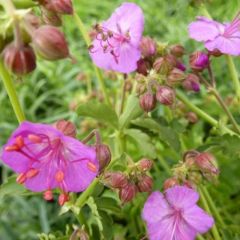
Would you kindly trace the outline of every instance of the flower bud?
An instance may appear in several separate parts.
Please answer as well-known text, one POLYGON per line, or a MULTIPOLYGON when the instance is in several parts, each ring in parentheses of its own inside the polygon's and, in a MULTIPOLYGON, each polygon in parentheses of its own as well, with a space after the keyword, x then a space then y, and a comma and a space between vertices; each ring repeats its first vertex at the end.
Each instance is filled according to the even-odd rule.
POLYGON ((188 176, 190 185, 191 183, 197 185, 201 183, 202 179, 202 174, 199 172, 190 172, 188 176))
POLYGON ((65 58, 69 56, 69 53, 68 46, 63 33, 59 31, 59 29, 55 27, 48 25, 44 25, 37 29, 33 34, 33 45, 35 49, 39 54, 39 55, 45 59, 50 60, 56 60, 65 58))
POLYGON ((158 73, 163 74, 161 75, 166 75, 175 67, 176 67, 177 62, 176 58, 172 55, 167 55, 163 57, 161 57, 156 59, 153 65, 154 70, 158 73))
POLYGON ((137 185, 139 192, 151 192, 153 187, 153 179, 147 175, 143 175, 139 177, 138 176, 138 181, 137 185))
POLYGON ((43 197, 46 201, 52 201, 53 199, 53 194, 51 190, 48 190, 44 192, 43 197))
POLYGON ((136 196, 138 190, 137 189, 137 188, 134 183, 129 182, 125 187, 121 188, 119 192, 119 196, 120 200, 124 203, 129 202, 136 196))
POLYGON ((208 54, 215 57, 218 57, 224 55, 217 49, 212 50, 214 51, 209 51, 208 49, 208 54))
POLYGON ((104 170, 106 166, 108 166, 111 160, 111 153, 110 149, 107 145, 103 144, 97 144, 96 146, 96 150, 97 158, 99 162, 99 171, 100 173, 104 170))
POLYGON ((141 74, 145 76, 147 76, 148 72, 148 70, 150 67, 150 66, 149 62, 143 59, 140 59, 137 63, 137 69, 136 71, 141 74))
POLYGON ((186 67, 183 63, 178 61, 176 67, 178 69, 184 72, 185 70, 186 72, 186 67))
POLYGON ((3 51, 4 62, 6 67, 12 72, 17 75, 24 75, 29 73, 33 71, 36 67, 36 58, 33 49, 29 46, 23 46, 17 47, 13 44, 9 44, 3 51))
POLYGON ((128 180, 126 175, 121 172, 108 172, 104 174, 104 183, 108 186, 112 188, 121 188, 125 187, 128 183, 128 180))
POLYGON ((193 69, 191 70, 197 71, 201 71, 205 69, 209 66, 209 58, 207 54, 203 52, 199 51, 195 51, 197 52, 192 53, 190 56, 189 60, 190 66, 193 69))
POLYGON ((181 83, 186 77, 185 73, 181 70, 177 68, 174 68, 170 73, 168 76, 167 80, 167 84, 172 87, 174 87, 181 83))
POLYGON ((183 161, 186 165, 187 167, 191 167, 195 165, 195 159, 197 155, 198 157, 199 153, 199 152, 195 150, 188 150, 190 151, 186 151, 183 156, 183 161))
POLYGON ((217 168, 217 164, 215 159, 213 155, 207 152, 202 152, 204 153, 200 153, 197 157, 196 155, 195 162, 197 166, 198 166, 200 170, 207 173, 211 173, 217 175, 219 174, 219 169, 217 168))
POLYGON ((186 78, 183 82, 182 85, 187 91, 191 91, 198 92, 200 91, 200 81, 198 76, 194 74, 190 73, 191 74, 188 74, 186 78))
POLYGON ((54 125, 56 129, 57 129, 62 132, 65 136, 67 136, 71 137, 76 138, 76 128, 75 124, 70 121, 64 120, 58 120, 54 125))
POLYGON ((145 112, 149 112, 153 110, 155 108, 156 104, 156 99, 155 95, 149 92, 146 93, 139 97, 141 98, 139 100, 140 106, 145 112))
POLYGON ((140 49, 143 56, 146 57, 150 57, 155 55, 157 51, 157 45, 156 43, 152 38, 148 37, 142 37, 140 45, 140 49))
POLYGON ((72 1, 70 0, 52 0, 51 2, 54 9, 57 13, 62 14, 67 14, 71 15, 73 14, 73 10, 72 1))
POLYGON ((142 95, 146 90, 146 85, 142 83, 137 83, 136 89, 136 93, 139 95, 142 95))
POLYGON ((138 169, 141 171, 148 171, 152 168, 153 164, 153 161, 149 159, 144 158, 142 159, 138 162, 138 169))
POLYGON ((43 22, 46 24, 54 26, 61 26, 62 24, 62 20, 61 18, 56 12, 48 10, 49 9, 43 8, 42 7, 42 12, 41 10, 43 22))
POLYGON ((185 52, 185 48, 181 45, 179 44, 175 44, 177 45, 172 45, 170 48, 170 53, 175 56, 177 57, 181 57, 183 56, 185 52))
POLYGON ((198 122, 198 115, 197 117, 196 113, 192 112, 188 112, 186 115, 186 117, 189 123, 194 124, 198 122))
POLYGON ((164 190, 166 191, 168 189, 177 185, 179 185, 179 181, 174 177, 166 179, 163 185, 164 190))
POLYGON ((62 206, 67 202, 70 200, 69 195, 66 193, 62 193, 59 195, 58 202, 60 206, 62 206))
POLYGON ((171 104, 172 106, 175 101, 176 97, 175 95, 175 91, 171 88, 167 86, 159 86, 156 93, 156 97, 159 102, 164 105, 170 106, 171 104))

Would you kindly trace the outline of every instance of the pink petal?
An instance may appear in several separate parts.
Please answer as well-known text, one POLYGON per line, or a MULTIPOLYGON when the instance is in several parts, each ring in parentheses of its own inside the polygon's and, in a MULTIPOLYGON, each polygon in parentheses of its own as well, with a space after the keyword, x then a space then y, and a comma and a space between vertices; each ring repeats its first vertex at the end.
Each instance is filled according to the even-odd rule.
POLYGON ((218 49, 221 53, 238 56, 239 54, 240 56, 240 37, 231 37, 227 38, 223 36, 218 36, 215 40, 211 41, 207 41, 205 44, 205 46, 208 50, 213 51, 214 49, 218 49))
POLYGON ((197 231, 189 225, 184 221, 182 221, 184 220, 180 221, 176 228, 175 234, 175 238, 174 236, 173 240, 194 240, 197 234, 197 231))
POLYGON ((169 213, 169 206, 164 197, 162 193, 155 191, 157 192, 153 192, 148 198, 144 205, 143 211, 142 213, 142 217, 146 222, 150 223, 159 221, 165 216, 169 213))
POLYGON ((174 186, 176 187, 169 188, 166 192, 166 198, 170 205, 177 208, 184 209, 188 208, 194 205, 195 205, 199 198, 199 194, 192 189, 184 186, 174 186))
POLYGON ((225 27, 221 24, 215 21, 208 19, 204 17, 199 17, 198 16, 197 21, 191 23, 188 27, 189 34, 190 38, 192 38, 198 41, 206 41, 215 39, 215 38, 223 32, 225 27))
POLYGON ((183 216, 185 220, 191 227, 195 229, 197 233, 201 233, 202 234, 206 232, 212 227, 214 223, 214 219, 204 211, 196 205, 197 206, 193 206, 187 209, 185 209, 183 216))

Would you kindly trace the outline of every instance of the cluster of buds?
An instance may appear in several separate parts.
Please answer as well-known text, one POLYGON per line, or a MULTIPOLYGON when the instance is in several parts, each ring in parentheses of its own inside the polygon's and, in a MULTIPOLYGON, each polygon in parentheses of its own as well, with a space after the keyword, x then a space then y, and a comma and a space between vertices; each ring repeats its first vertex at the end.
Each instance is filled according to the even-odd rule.
POLYGON ((218 176, 219 172, 215 158, 211 153, 207 152, 199 152, 194 150, 190 150, 185 153, 183 157, 183 161, 180 162, 174 169, 173 173, 173 177, 172 177, 168 179, 164 182, 164 190, 165 190, 176 185, 185 185, 189 187, 194 187, 201 183, 204 180, 211 181, 215 181, 217 176, 218 176))
POLYGON ((152 190, 153 185, 153 181, 151 177, 147 175, 146 171, 149 171, 152 167, 152 161, 148 159, 141 159, 139 162, 130 167, 131 171, 127 174, 122 172, 107 172, 104 174, 104 178, 103 180, 104 184, 111 188, 115 189, 119 191, 119 197, 122 202, 125 203, 132 201, 134 199, 138 192, 151 192, 152 190))
MULTIPOLYGON (((50 23, 42 22, 41 19, 32 12, 28 13, 21 17, 21 22, 12 21, 13 26, 13 31, 7 34, 7 38, 1 40, 1 54, 3 58, 5 66, 13 73, 19 76, 27 74, 33 71, 36 67, 36 54, 47 60, 52 61, 70 57, 68 46, 67 42, 63 33, 56 27, 51 25, 50 23)), ((72 12, 72 6, 70 0, 56 0, 50 1, 44 0, 46 1, 39 1, 40 5, 46 7, 50 7, 56 11, 60 14, 68 13, 72 12)))

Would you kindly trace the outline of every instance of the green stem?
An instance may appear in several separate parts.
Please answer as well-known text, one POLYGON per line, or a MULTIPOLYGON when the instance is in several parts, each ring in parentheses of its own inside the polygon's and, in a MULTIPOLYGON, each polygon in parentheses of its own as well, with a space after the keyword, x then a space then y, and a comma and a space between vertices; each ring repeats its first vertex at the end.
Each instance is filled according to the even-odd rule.
MULTIPOLYGON (((219 128, 219 124, 217 120, 213 118, 205 112, 199 108, 189 101, 185 95, 179 91, 177 91, 177 98, 180 100, 188 107, 199 116, 210 124, 214 127, 219 128)), ((228 133, 232 135, 235 134, 237 134, 225 126, 222 126, 222 129, 228 133)))
MULTIPOLYGON (((87 46, 89 46, 91 44, 91 40, 89 36, 81 19, 75 11, 74 15, 75 21, 78 27, 78 28, 82 35, 84 39, 87 46)), ((110 99, 109 99, 105 85, 103 77, 101 72, 94 64, 94 70, 96 75, 102 92, 103 92, 104 98, 107 104, 110 105, 111 105, 110 99)))
POLYGON ((236 93, 236 95, 239 103, 240 99, 240 83, 238 78, 238 74, 232 57, 228 55, 226 55, 226 58, 229 70, 233 83, 236 93))
POLYGON ((5 67, 1 59, 0 62, 0 76, 2 79, 3 83, 8 95, 13 109, 17 118, 19 123, 23 122, 25 119, 25 117, 20 105, 16 92, 12 79, 9 73, 5 67))
MULTIPOLYGON (((201 188, 199 188, 199 192, 200 192, 201 199, 203 206, 208 213, 212 215, 210 209, 208 205, 208 203, 203 192, 201 188)), ((218 230, 215 224, 214 224, 211 230, 214 237, 214 240, 221 240, 221 238, 219 234, 218 230)))

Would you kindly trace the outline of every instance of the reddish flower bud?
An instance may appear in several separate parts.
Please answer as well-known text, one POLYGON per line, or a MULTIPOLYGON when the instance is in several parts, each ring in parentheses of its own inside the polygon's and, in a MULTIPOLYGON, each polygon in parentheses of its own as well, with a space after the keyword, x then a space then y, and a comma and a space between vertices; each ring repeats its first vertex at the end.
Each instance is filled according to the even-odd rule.
POLYGON ((186 77, 185 73, 181 70, 177 68, 174 68, 170 73, 168 76, 167 80, 167 84, 172 87, 174 87, 181 83, 186 77))
POLYGON ((182 83, 183 88, 189 91, 199 92, 200 90, 200 80, 198 76, 194 74, 190 74, 192 73, 188 74, 186 78, 182 83))
POLYGON ((104 144, 99 144, 97 145, 96 146, 96 150, 97 158, 99 162, 99 171, 100 173, 104 170, 106 166, 108 166, 111 160, 111 152, 109 146, 108 146, 104 144))
POLYGON ((124 203, 129 202, 132 200, 133 200, 136 195, 138 191, 137 188, 134 183, 129 182, 125 187, 121 188, 119 192, 119 196, 120 200, 124 203))
POLYGON ((186 115, 186 117, 189 122, 189 123, 194 124, 198 122, 198 115, 197 117, 196 113, 192 112, 188 112, 186 115))
POLYGON ((143 158, 145 159, 141 159, 138 163, 138 169, 141 171, 148 171, 152 168, 153 164, 153 161, 149 159, 143 158))
POLYGON ((186 72, 186 67, 183 63, 178 61, 176 67, 178 69, 184 72, 185 70, 186 72))
POLYGON ((215 159, 213 155, 207 152, 202 152, 204 153, 200 153, 197 157, 196 155, 195 162, 197 166, 198 166, 201 171, 208 173, 215 174, 215 175, 219 174, 219 169, 217 168, 217 164, 215 159))
POLYGON ((198 157, 199 153, 199 152, 195 150, 188 150, 190 151, 186 151, 183 156, 183 160, 187 167, 193 167, 191 166, 195 165, 195 159, 197 155, 198 157))
POLYGON ((193 69, 191 70, 197 71, 201 71, 207 68, 208 67, 210 62, 209 63, 209 58, 207 54, 203 52, 197 51, 193 53, 190 56, 189 60, 190 66, 193 69))
POLYGON ((179 44, 175 44, 177 45, 172 45, 170 48, 170 50, 171 54, 177 57, 181 57, 183 56, 185 52, 185 48, 181 45, 179 44))
POLYGON ((53 194, 51 190, 48 190, 44 192, 43 197, 46 201, 52 201, 53 199, 53 194))
POLYGON ((66 193, 62 193, 59 195, 58 202, 60 206, 62 206, 67 202, 70 200, 69 195, 66 193))
POLYGON ((164 190, 166 191, 168 189, 177 185, 179 185, 179 181, 174 177, 166 179, 163 185, 164 190))
POLYGON ((139 177, 138 176, 138 181, 137 185, 139 192, 151 192, 153 187, 153 179, 147 175, 143 175, 139 177))
POLYGON ((69 56, 69 53, 68 46, 63 33, 59 31, 59 29, 55 27, 49 25, 45 25, 43 26, 42 26, 36 30, 35 31, 33 35, 33 45, 35 49, 39 54, 39 55, 45 59, 50 60, 56 60, 65 58, 69 56))
POLYGON ((154 70, 158 73, 162 74, 163 75, 167 75, 175 66, 176 68, 177 62, 176 58, 172 55, 167 55, 163 57, 161 57, 156 59, 153 65, 154 70))
POLYGON ((146 93, 141 96, 140 97, 139 102, 140 106, 145 112, 149 112, 153 110, 155 108, 156 104, 156 99, 155 95, 149 92, 146 93))
POLYGON ((108 186, 112 188, 121 188, 125 187, 128 183, 128 180, 126 175, 121 172, 108 172, 104 174, 104 183, 108 186))
POLYGON ((16 47, 14 43, 10 44, 4 49, 3 53, 5 66, 12 72, 17 75, 24 75, 29 73, 33 71, 36 67, 36 58, 33 49, 29 46, 24 46, 16 47))
POLYGON ((144 57, 150 57, 155 55, 157 50, 157 45, 156 43, 152 38, 148 37, 142 37, 141 43, 140 44, 140 48, 141 52, 144 57))
POLYGON ((175 91, 171 88, 167 86, 159 86, 156 93, 156 97, 159 102, 164 105, 170 106, 171 104, 172 106, 175 101, 176 97, 175 95, 175 91))
POLYGON ((52 0, 51 2, 54 9, 57 13, 62 14, 67 14, 71 15, 73 14, 73 10, 72 1, 70 0, 52 0))
POLYGON ((137 63, 137 69, 136 71, 141 74, 145 76, 147 76, 148 72, 149 68, 150 70, 150 65, 148 61, 143 59, 140 59, 137 63))
POLYGON ((76 128, 75 124, 70 121, 64 120, 58 120, 54 125, 54 127, 60 131, 65 135, 71 137, 76 138, 76 128))

